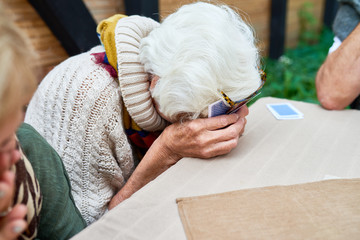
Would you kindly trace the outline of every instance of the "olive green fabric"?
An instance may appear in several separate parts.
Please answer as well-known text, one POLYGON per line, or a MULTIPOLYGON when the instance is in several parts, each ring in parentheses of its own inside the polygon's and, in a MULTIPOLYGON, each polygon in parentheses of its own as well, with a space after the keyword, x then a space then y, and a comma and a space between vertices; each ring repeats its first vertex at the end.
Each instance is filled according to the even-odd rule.
POLYGON ((41 192, 43 196, 43 205, 40 214, 40 224, 37 239, 68 239, 76 234, 86 227, 86 223, 81 216, 79 211, 75 205, 71 192, 71 187, 68 176, 61 159, 57 153, 33 127, 27 124, 23 123, 17 131, 17 136, 24 153, 28 158, 31 163, 40 185, 41 192))

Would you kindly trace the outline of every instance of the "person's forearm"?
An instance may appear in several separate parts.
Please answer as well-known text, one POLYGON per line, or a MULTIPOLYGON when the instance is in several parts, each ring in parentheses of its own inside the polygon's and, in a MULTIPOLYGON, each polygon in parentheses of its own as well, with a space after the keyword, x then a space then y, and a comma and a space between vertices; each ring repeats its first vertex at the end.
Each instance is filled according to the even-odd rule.
POLYGON ((324 63, 319 70, 316 79, 317 96, 322 106, 328 109, 342 109, 349 105, 360 93, 360 24, 354 30, 343 42, 338 49, 329 55, 324 63))
POLYGON ((225 115, 204 119, 198 119, 175 123, 167 127, 152 145, 125 185, 112 199, 108 207, 111 209, 129 197, 134 193, 151 181, 177 162, 184 157, 193 157, 206 159, 225 154, 231 151, 237 144, 239 138, 243 132, 246 122, 245 118, 248 114, 248 108, 244 105, 236 114, 225 115))
POLYGON ((114 196, 109 204, 109 209, 111 209, 123 201, 128 198, 134 193, 158 176, 178 161, 181 157, 174 154, 169 151, 166 146, 163 142, 162 135, 160 136, 153 144, 141 161, 127 182, 121 190, 114 196))

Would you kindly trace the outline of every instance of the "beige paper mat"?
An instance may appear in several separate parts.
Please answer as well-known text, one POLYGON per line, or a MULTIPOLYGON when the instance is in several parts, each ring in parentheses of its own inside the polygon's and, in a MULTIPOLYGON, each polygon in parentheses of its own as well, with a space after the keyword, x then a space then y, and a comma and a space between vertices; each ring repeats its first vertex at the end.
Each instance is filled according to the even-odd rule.
POLYGON ((212 195, 177 199, 179 213, 188 239, 275 239, 279 240, 300 239, 360 239, 360 179, 341 179, 286 186, 277 186, 242 190, 212 195))

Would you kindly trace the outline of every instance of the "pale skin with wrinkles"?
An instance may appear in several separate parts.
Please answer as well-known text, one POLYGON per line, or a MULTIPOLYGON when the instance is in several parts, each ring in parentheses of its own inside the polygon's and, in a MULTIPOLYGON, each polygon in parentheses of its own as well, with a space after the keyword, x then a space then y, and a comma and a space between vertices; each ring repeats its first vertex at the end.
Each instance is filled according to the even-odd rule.
POLYGON ((110 210, 148 183, 154 179, 170 167, 177 163, 182 157, 193 157, 206 159, 228 153, 237 146, 238 140, 244 130, 246 122, 245 118, 248 114, 248 109, 245 105, 237 113, 229 115, 225 115, 204 119, 197 119, 180 123, 181 122, 174 123, 166 128, 153 144, 139 164, 125 185, 112 199, 109 205, 110 210))
MULTIPOLYGON (((16 149, 15 131, 21 122, 23 117, 23 112, 20 108, 15 111, 16 112, 8 117, 0 127, 0 191, 2 196, 0 198, 0 212, 7 211, 8 207, 11 206, 15 188, 15 174, 8 169, 20 159, 20 153, 16 149)), ((0 240, 7 239, 16 239, 19 235, 27 226, 26 221, 24 220, 27 210, 26 206, 20 204, 13 207, 9 213, 5 216, 0 218, 0 240)))
POLYGON ((347 38, 342 43, 339 48, 329 55, 319 70, 316 77, 316 86, 318 99, 323 107, 330 110, 340 110, 351 104, 360 93, 360 27, 360 23, 347 38))

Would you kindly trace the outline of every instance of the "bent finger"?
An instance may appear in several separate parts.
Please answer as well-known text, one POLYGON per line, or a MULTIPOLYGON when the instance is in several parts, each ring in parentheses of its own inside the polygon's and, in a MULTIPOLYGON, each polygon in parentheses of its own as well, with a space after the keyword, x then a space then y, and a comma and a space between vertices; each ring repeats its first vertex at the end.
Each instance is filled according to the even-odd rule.
POLYGON ((223 155, 228 153, 237 146, 238 142, 238 138, 234 138, 226 141, 219 142, 215 144, 210 145, 209 147, 203 150, 200 154, 200 158, 202 158, 206 159, 218 156, 223 155))
POLYGON ((27 207, 25 205, 21 204, 16 204, 11 211, 7 216, 8 219, 10 220, 23 219, 25 216, 27 212, 27 207))
POLYGON ((247 106, 245 105, 241 107, 235 114, 237 114, 240 118, 244 118, 245 117, 249 114, 249 110, 247 106))
POLYGON ((240 117, 239 116, 238 114, 232 114, 228 115, 222 115, 205 119, 199 119, 203 121, 203 123, 207 130, 215 130, 224 128, 238 121, 240 117))
POLYGON ((17 239, 20 235, 26 228, 27 224, 25 220, 21 219, 16 219, 18 220, 9 221, 8 220, 0 230, 0 240, 2 240, 17 239))
POLYGON ((16 163, 20 160, 21 156, 20 152, 18 152, 20 151, 16 149, 12 151, 11 156, 11 164, 15 164, 16 163))
POLYGON ((239 135, 240 138, 243 134, 245 130, 246 122, 247 124, 247 120, 245 117, 244 120, 243 127, 239 135))
POLYGON ((5 183, 6 184, 10 187, 12 188, 14 186, 15 182, 15 173, 10 170, 8 170, 4 172, 1 178, 1 182, 5 183))
POLYGON ((11 164, 11 154, 7 152, 3 153, 0 153, 0 179, 5 172, 6 171, 10 168, 11 164))
POLYGON ((211 143, 216 143, 230 140, 236 138, 238 138, 243 134, 245 125, 246 125, 246 120, 245 118, 241 118, 235 123, 228 126, 224 128, 215 130, 210 132, 207 137, 208 137, 208 142, 211 143))
POLYGON ((6 211, 9 207, 12 201, 14 193, 14 174, 10 172, 6 172, 4 175, 4 179, 6 180, 0 182, 0 212, 2 212, 6 211))

